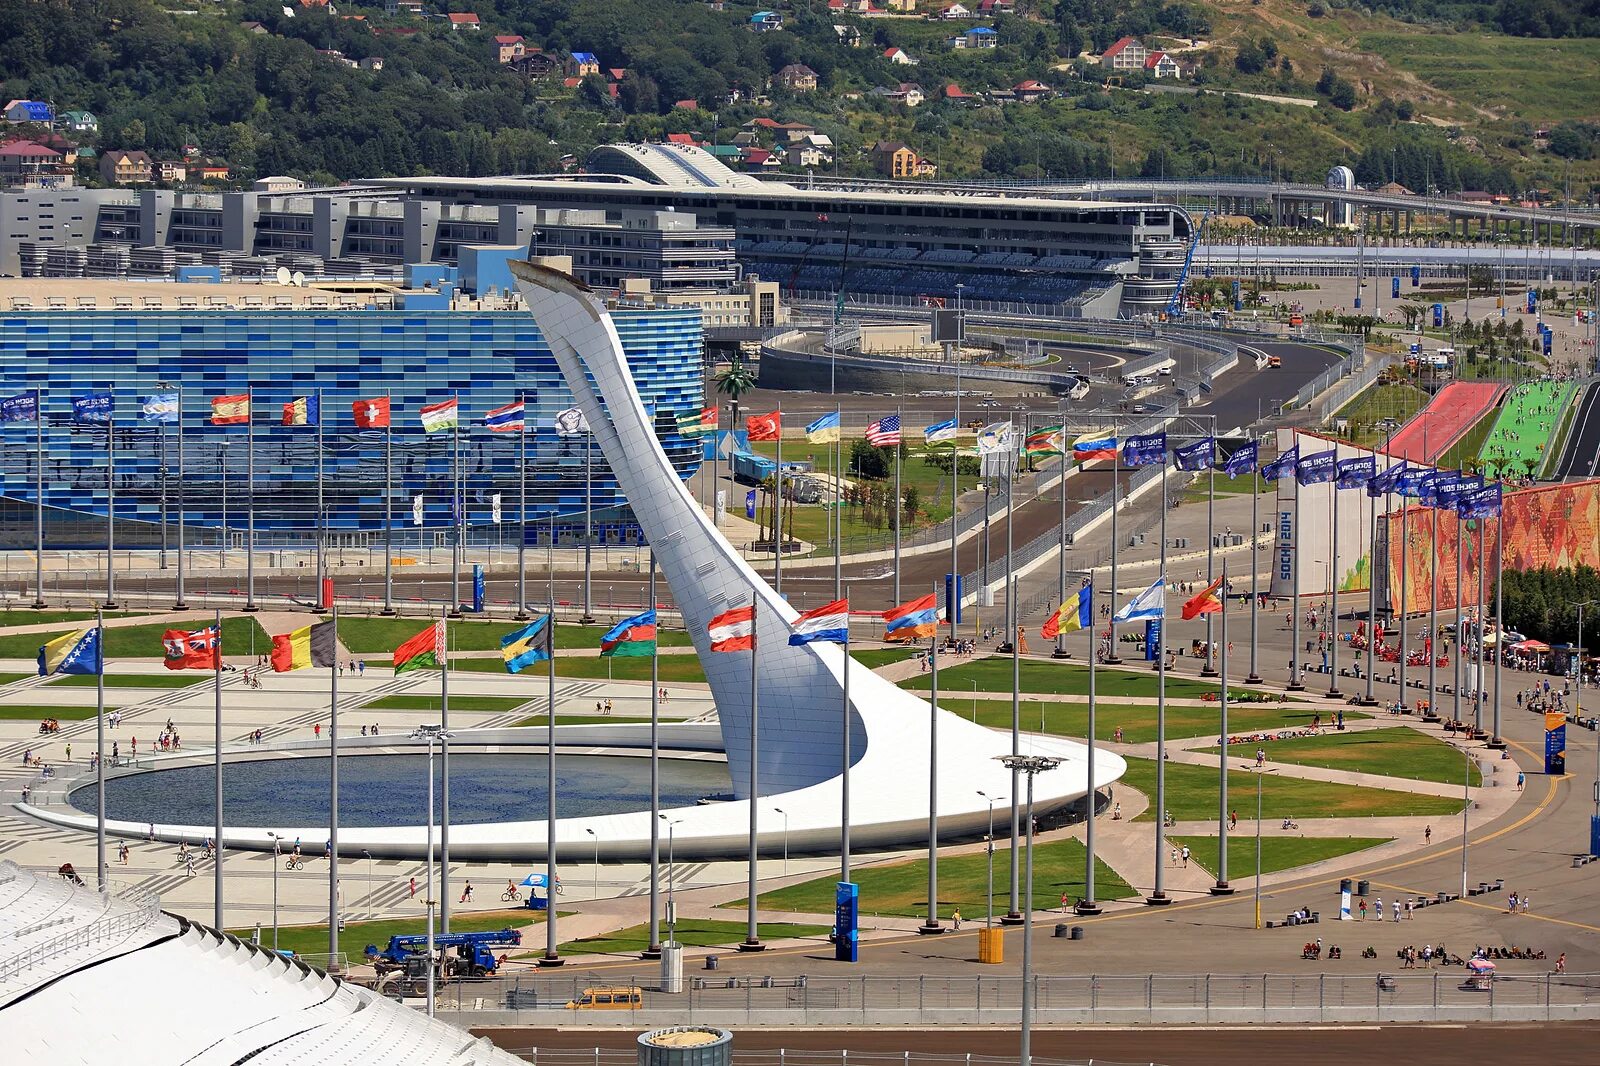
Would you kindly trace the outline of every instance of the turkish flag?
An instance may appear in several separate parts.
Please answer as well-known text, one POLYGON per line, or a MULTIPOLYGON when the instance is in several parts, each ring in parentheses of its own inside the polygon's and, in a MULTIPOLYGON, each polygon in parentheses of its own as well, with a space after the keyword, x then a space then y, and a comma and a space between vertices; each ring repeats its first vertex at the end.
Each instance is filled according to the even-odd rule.
POLYGON ((353 418, 357 427, 365 429, 387 428, 391 425, 390 404, 389 397, 384 396, 371 399, 357 400, 352 403, 353 418))
POLYGON ((747 432, 749 441, 754 442, 776 441, 780 439, 781 427, 781 411, 774 411, 768 414, 751 416, 747 420, 747 432))

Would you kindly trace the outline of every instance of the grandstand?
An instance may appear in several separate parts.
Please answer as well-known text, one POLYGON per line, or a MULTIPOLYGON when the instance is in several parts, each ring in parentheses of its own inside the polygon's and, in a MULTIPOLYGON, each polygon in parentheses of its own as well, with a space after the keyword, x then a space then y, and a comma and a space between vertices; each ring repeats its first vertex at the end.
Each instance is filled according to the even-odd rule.
POLYGON ((1563 414, 1574 399, 1576 383, 1543 380, 1519 384, 1506 396, 1503 406, 1479 452, 1485 474, 1497 478, 1536 477, 1543 467, 1563 414))
POLYGON ((1498 404, 1507 387, 1502 384, 1483 382, 1452 382, 1439 391, 1426 407, 1400 429, 1383 450, 1388 454, 1414 463, 1433 463, 1446 453, 1498 404))
POLYGON ((291 958, 161 911, 158 898, 137 893, 102 894, 57 877, 30 872, 7 860, 0 867, 0 1032, 4 1032, 7 1061, 22 1063, 118 1063, 125 1066, 254 1064, 440 1064, 520 1066, 521 1060, 470 1034, 291 958))

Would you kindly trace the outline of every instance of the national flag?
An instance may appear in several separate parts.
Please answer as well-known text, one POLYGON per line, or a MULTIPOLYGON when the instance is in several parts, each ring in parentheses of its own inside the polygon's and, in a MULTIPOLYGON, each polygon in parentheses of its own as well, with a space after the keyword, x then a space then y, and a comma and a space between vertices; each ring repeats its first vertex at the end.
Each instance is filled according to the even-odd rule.
POLYGON ((868 425, 865 432, 865 438, 868 444, 879 447, 896 447, 902 444, 901 417, 897 414, 885 417, 868 425))
POLYGON ((550 659, 552 654, 553 630, 552 614, 538 617, 527 625, 506 635, 501 642, 501 653, 506 672, 514 674, 538 662, 550 659))
POLYGON ((840 599, 800 614, 792 623, 792 631, 788 639, 789 646, 798 646, 815 642, 847 643, 848 639, 849 611, 848 600, 840 599))
POLYGON ((1123 461, 1129 466, 1134 467, 1165 464, 1167 441, 1165 431, 1153 434, 1133 435, 1126 438, 1123 447, 1123 461))
POLYGON ((210 422, 214 425, 229 425, 250 423, 251 417, 251 396, 247 393, 216 397, 211 400, 212 413, 210 422))
POLYGON ((1178 470, 1193 471, 1203 470, 1214 464, 1216 449, 1214 438, 1209 437, 1193 443, 1173 449, 1174 464, 1178 470))
POLYGON ((557 412, 554 417, 553 424, 558 437, 570 437, 577 436, 590 432, 590 427, 581 409, 575 406, 557 412))
POLYGON ((274 672, 284 672, 311 667, 331 667, 337 664, 337 638, 333 621, 327 621, 299 628, 288 633, 274 635, 270 661, 274 672))
POLYGON ((525 403, 521 400, 488 411, 484 417, 484 424, 492 432, 522 432, 525 428, 525 403))
POLYGON ((425 433, 432 433, 456 428, 459 423, 459 402, 457 397, 420 407, 419 416, 425 433))
POLYGON ((651 656, 657 652, 657 612, 652 608, 637 615, 621 620, 602 636, 600 646, 601 657, 634 657, 651 656))
POLYGON ((1223 471, 1230 479, 1235 478, 1241 474, 1256 471, 1259 459, 1259 442, 1251 440, 1237 448, 1228 456, 1223 465, 1223 471))
POLYGON ((840 440, 841 428, 841 421, 840 414, 836 411, 821 416, 806 426, 805 432, 808 442, 817 444, 834 442, 840 440))
POLYGON ((1015 435, 1014 426, 1010 421, 993 423, 984 427, 977 434, 976 442, 979 455, 989 455, 1012 451, 1015 447, 1015 435))
POLYGON ((1302 456, 1296 460, 1296 476, 1300 486, 1333 482, 1337 476, 1337 452, 1331 449, 1326 451, 1302 456))
POLYGON ((1184 604, 1182 610, 1182 618, 1187 621, 1204 614, 1217 613, 1223 611, 1223 605, 1217 593, 1223 583, 1223 577, 1219 576, 1199 593, 1184 604))
POLYGON ((1429 507, 1436 507, 1440 506, 1438 495, 1438 484, 1445 475, 1444 471, 1428 470, 1418 480, 1416 484, 1416 495, 1422 506, 1429 507))
POLYGON ((923 432, 925 443, 935 443, 947 440, 952 440, 957 436, 959 428, 956 419, 950 419, 926 426, 923 432))
POLYGON ((1377 498, 1397 490, 1400 482, 1407 472, 1407 464, 1402 461, 1390 465, 1387 469, 1373 477, 1367 484, 1367 492, 1370 497, 1377 498))
POLYGON ((490 495, 491 511, 491 520, 493 524, 500 524, 503 518, 502 505, 502 493, 494 493, 490 495))
POLYGON ((414 526, 420 527, 424 525, 425 509, 425 503, 423 494, 414 494, 412 501, 412 514, 414 526))
POLYGON ((1298 460, 1298 450, 1295 446, 1277 455, 1274 460, 1261 466, 1260 473, 1262 478, 1269 481, 1276 481, 1293 474, 1298 460))
POLYGON ((692 437, 716 433, 718 409, 713 406, 704 408, 697 412, 687 412, 677 417, 677 429, 681 436, 692 437))
POLYGON ((1135 597, 1114 615, 1114 622, 1126 622, 1153 619, 1160 619, 1164 617, 1165 592, 1166 591, 1164 576, 1135 597))
POLYGON ((114 414, 114 397, 110 391, 85 394, 72 399, 73 412, 72 422, 82 424, 106 424, 111 422, 114 414))
POLYGON ((748 440, 752 442, 779 441, 781 433, 781 411, 775 411, 765 415, 755 415, 747 418, 746 425, 748 440))
POLYGON ((297 398, 283 404, 281 424, 285 426, 317 426, 320 422, 320 398, 315 394, 297 398))
POLYGON ((0 422, 36 421, 39 416, 38 403, 39 397, 37 393, 31 391, 0 399, 0 422))
POLYGON ((716 616, 709 622, 708 631, 711 652, 753 651, 755 646, 754 619, 754 605, 731 609, 716 616))
POLYGON ((387 395, 370 399, 355 400, 352 404, 352 414, 356 427, 360 429, 372 429, 389 428, 391 424, 390 399, 387 395))
POLYGON ((97 628, 69 632, 40 646, 37 657, 38 675, 43 676, 54 674, 83 674, 92 675, 102 672, 103 666, 101 629, 97 628))
POLYGON ((1498 482, 1459 497, 1457 501, 1457 513, 1461 519, 1481 519, 1500 516, 1502 507, 1502 487, 1498 482))
POLYGON ((1061 633, 1092 627, 1093 592, 1092 584, 1085 584, 1066 598, 1058 608, 1046 620, 1041 629, 1041 636, 1046 639, 1053 639, 1061 633))
POLYGON ((171 629, 163 633, 164 664, 168 670, 194 669, 217 669, 220 657, 220 629, 216 625, 194 631, 171 629))
POLYGON ((1040 427, 1026 437, 1024 447, 1027 454, 1034 457, 1063 454, 1065 447, 1062 425, 1040 427))
POLYGON ((885 631, 884 641, 906 641, 935 636, 938 630, 939 612, 934 594, 930 593, 884 612, 885 631))
POLYGON ((1073 442, 1072 449, 1074 460, 1080 463, 1095 460, 1113 460, 1117 458, 1118 443, 1116 435, 1111 433, 1096 432, 1081 435, 1073 442))
POLYGON ((444 649, 445 635, 443 621, 434 623, 400 645, 393 653, 393 668, 396 675, 416 669, 427 669, 442 668, 445 658, 444 649))
POLYGON ((154 394, 147 396, 141 404, 141 414, 143 421, 148 423, 169 424, 176 424, 180 417, 178 392, 154 394))

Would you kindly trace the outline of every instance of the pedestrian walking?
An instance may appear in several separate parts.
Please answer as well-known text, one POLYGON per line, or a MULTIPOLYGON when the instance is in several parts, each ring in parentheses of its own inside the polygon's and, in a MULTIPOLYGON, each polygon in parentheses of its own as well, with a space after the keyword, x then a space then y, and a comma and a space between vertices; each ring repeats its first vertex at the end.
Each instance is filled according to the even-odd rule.
POLYGON ((408 894, 408 899, 414 899, 417 891, 417 879, 413 876, 409 879, 408 894))
POLYGON ((470 903, 473 891, 473 887, 470 881, 467 881, 459 902, 464 904, 470 903))
MULTIPOLYGON (((952 917, 953 929, 958 932, 961 929, 962 921, 962 915, 958 908, 952 912, 952 917)), ((1564 954, 1562 958, 1564 961, 1564 954)))
POLYGON ((1375 909, 1377 921, 1381 923, 1383 921, 1384 909, 1384 905, 1381 897, 1378 897, 1375 902, 1375 909))
POLYGON ((193 853, 189 853, 186 857, 185 862, 188 877, 192 877, 196 874, 195 865, 195 858, 193 853))
POLYGON ((119 844, 119 860, 122 865, 128 865, 129 857, 129 848, 125 840, 119 844))
POLYGON ((1360 920, 1365 921, 1367 917, 1368 905, 1365 899, 1363 898, 1359 900, 1358 907, 1360 918, 1360 920))
POLYGON ((1431 843, 1431 836, 1432 834, 1431 825, 1425 826, 1424 837, 1425 846, 1431 843))
POLYGON ((1191 853, 1188 845, 1183 845, 1180 852, 1183 868, 1187 868, 1188 866, 1191 853))
POLYGON ((1555 964, 1554 971, 1557 975, 1565 973, 1566 967, 1566 954, 1563 952, 1559 954, 1555 964))

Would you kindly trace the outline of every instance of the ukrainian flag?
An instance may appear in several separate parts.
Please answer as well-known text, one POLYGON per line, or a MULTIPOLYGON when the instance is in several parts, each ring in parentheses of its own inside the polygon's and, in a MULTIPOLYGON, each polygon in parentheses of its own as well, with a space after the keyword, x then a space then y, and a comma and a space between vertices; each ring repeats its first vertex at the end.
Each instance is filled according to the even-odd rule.
POLYGON ((40 647, 37 659, 39 676, 45 676, 58 673, 94 675, 103 671, 103 657, 101 647, 101 629, 96 628, 69 633, 52 640, 40 647))
POLYGON ((809 443, 829 443, 839 441, 841 433, 841 424, 840 415, 838 411, 821 416, 806 426, 806 435, 809 443))
POLYGON ((536 619, 528 625, 505 636, 502 640, 501 653, 507 672, 514 674, 536 663, 550 658, 553 641, 553 628, 551 616, 547 615, 536 619))

